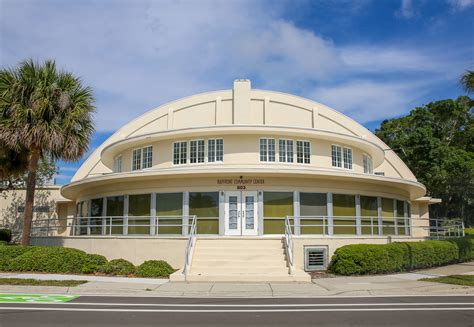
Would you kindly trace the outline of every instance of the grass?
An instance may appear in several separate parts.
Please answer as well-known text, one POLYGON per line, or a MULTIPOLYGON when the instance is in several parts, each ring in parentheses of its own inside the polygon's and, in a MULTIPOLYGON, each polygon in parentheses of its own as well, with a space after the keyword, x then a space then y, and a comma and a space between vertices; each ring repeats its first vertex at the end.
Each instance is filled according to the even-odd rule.
POLYGON ((426 278, 420 279, 421 281, 436 282, 442 283, 459 285, 468 286, 474 286, 474 275, 449 275, 451 276, 446 276, 434 278, 426 278))
POLYGON ((88 282, 87 281, 79 280, 39 280, 31 279, 9 278, 0 278, 0 285, 15 285, 38 286, 53 286, 74 287, 88 282))

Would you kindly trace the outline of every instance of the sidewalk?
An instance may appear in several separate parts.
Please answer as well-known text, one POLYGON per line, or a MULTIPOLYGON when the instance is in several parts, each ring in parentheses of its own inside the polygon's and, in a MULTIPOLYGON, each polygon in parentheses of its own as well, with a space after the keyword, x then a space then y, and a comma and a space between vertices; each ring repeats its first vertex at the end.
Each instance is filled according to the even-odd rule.
POLYGON ((319 278, 313 280, 312 284, 304 283, 171 283, 167 280, 138 278, 83 276, 47 274, 34 274, 0 273, 0 278, 67 279, 88 280, 88 283, 74 287, 60 287, 22 286, 0 285, 0 293, 38 293, 61 294, 119 296, 140 297, 144 296, 165 297, 303 297, 348 296, 434 295, 474 295, 474 287, 463 286, 417 281, 421 278, 459 274, 474 274, 474 262, 469 262, 448 266, 424 270, 413 273, 404 273, 387 275, 352 277, 319 278))

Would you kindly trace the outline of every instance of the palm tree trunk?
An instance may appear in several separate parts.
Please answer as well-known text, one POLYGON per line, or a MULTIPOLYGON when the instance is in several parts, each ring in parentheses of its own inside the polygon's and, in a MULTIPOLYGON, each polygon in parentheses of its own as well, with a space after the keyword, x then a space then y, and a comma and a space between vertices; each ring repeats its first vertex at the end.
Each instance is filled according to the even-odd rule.
POLYGON ((38 148, 33 148, 30 153, 28 167, 28 174, 26 188, 26 199, 24 213, 23 222, 22 245, 25 246, 29 245, 30 241, 30 235, 32 222, 33 212, 34 199, 36 183, 36 177, 40 155, 40 152, 38 148))

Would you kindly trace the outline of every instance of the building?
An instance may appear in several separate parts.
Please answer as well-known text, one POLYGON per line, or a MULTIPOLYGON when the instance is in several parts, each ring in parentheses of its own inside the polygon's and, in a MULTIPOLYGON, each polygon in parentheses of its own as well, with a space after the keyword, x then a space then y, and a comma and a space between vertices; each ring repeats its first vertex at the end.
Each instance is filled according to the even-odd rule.
POLYGON ((81 166, 70 183, 61 189, 62 196, 69 200, 56 223, 37 223, 32 241, 36 244, 69 246, 115 258, 120 257, 139 263, 146 259, 163 259, 185 271, 176 273, 174 280, 184 276, 189 280, 308 280, 304 270, 324 267, 336 248, 349 243, 379 243, 423 239, 429 235, 428 205, 439 201, 425 196, 426 190, 395 152, 368 130, 345 115, 319 103, 292 95, 269 91, 252 89, 249 80, 235 80, 233 89, 199 94, 169 103, 148 112, 122 127, 99 147, 81 166))

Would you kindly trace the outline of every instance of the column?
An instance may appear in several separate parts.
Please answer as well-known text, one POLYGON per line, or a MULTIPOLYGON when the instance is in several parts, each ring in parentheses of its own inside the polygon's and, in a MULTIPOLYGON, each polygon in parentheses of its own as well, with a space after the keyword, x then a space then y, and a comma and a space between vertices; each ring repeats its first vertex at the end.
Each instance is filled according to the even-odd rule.
POLYGON ((395 235, 398 235, 398 217, 397 200, 395 199, 393 199, 393 205, 394 209, 393 211, 394 219, 394 223, 395 235))
POLYGON ((356 233, 358 236, 362 235, 362 231, 361 212, 361 207, 360 196, 358 193, 355 197, 356 207, 356 233))
POLYGON ((104 197, 103 200, 102 217, 102 225, 101 234, 103 235, 107 235, 107 211, 107 197, 104 197))
POLYGON ((182 227, 182 235, 188 235, 189 233, 189 226, 188 226, 190 221, 189 212, 189 192, 183 192, 183 208, 182 227))
POLYGON ((263 195, 263 191, 259 190, 261 191, 258 191, 258 235, 263 235, 264 233, 264 216, 263 195))
POLYGON ((382 208, 382 201, 381 197, 377 197, 377 201, 378 207, 377 211, 378 221, 378 230, 379 236, 382 236, 383 234, 383 229, 382 208))
POLYGON ((327 192, 327 211, 328 217, 327 221, 328 225, 328 235, 330 235, 332 236, 334 231, 333 226, 333 195, 330 191, 328 194, 327 192))
POLYGON ((223 191, 219 191, 219 235, 225 235, 225 192, 223 191))
POLYGON ((293 233, 296 235, 300 235, 301 233, 301 229, 300 210, 300 192, 298 191, 294 191, 293 198, 293 205, 294 225, 295 225, 293 233))
POLYGON ((128 235, 128 220, 129 202, 129 197, 128 195, 124 195, 124 203, 123 222, 123 235, 128 235))
POLYGON ((151 193, 151 197, 150 220, 150 235, 154 236, 158 234, 159 234, 159 221, 157 217, 156 216, 156 193, 151 193))

